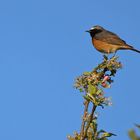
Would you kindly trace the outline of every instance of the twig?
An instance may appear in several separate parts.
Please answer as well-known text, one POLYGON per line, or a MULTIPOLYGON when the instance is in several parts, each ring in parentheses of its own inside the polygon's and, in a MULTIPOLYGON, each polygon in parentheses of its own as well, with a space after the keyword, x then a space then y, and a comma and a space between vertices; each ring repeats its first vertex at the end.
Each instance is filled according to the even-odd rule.
POLYGON ((84 132, 85 124, 85 122, 86 124, 85 119, 87 115, 89 103, 88 99, 87 101, 86 99, 84 103, 85 107, 84 112, 83 119, 81 127, 81 134, 80 132, 81 136, 81 140, 82 140, 84 136, 84 132))
POLYGON ((90 126, 91 121, 92 122, 94 114, 95 111, 97 106, 96 107, 93 103, 93 106, 90 117, 89 116, 89 120, 86 126, 83 138, 82 140, 86 140, 85 139, 87 136, 87 132, 90 126))

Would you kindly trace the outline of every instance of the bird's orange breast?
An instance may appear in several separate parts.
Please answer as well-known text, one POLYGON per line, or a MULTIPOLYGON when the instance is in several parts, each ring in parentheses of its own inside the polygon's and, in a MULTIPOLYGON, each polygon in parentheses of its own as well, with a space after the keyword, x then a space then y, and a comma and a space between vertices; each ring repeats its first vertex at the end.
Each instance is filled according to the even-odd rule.
POLYGON ((96 49, 101 52, 106 53, 113 53, 117 51, 120 47, 119 45, 115 45, 104 42, 106 41, 101 41, 93 38, 92 41, 93 44, 96 49))

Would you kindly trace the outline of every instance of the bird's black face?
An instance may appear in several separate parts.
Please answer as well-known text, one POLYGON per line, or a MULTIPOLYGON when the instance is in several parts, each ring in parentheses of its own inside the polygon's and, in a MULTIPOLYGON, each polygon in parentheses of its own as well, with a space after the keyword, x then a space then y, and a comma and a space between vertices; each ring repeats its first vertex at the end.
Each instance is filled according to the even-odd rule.
POLYGON ((89 30, 85 32, 89 32, 91 36, 92 37, 96 36, 94 35, 101 32, 105 29, 103 27, 96 25, 98 26, 94 26, 89 30))

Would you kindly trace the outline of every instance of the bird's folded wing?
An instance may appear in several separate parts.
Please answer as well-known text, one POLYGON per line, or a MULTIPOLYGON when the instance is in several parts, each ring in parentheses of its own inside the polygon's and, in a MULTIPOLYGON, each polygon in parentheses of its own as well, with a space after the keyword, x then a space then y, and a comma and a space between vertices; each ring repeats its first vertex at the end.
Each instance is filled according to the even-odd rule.
POLYGON ((119 36, 109 31, 105 31, 101 33, 96 35, 95 36, 96 39, 107 43, 109 44, 116 45, 126 45, 126 42, 120 38, 119 37, 119 36))

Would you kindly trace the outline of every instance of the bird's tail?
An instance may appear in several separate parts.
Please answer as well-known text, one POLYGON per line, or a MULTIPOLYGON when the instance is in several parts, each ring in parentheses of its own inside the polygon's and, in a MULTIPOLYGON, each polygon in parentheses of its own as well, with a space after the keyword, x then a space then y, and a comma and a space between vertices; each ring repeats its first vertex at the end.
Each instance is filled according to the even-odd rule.
POLYGON ((133 48, 130 50, 140 53, 140 50, 138 50, 134 48, 133 48))
POLYGON ((130 50, 140 53, 140 50, 135 49, 133 46, 127 45, 128 46, 124 46, 122 49, 126 50, 130 50))
POLYGON ((130 50, 140 53, 140 50, 135 49, 134 47, 129 45, 130 49, 130 50))

